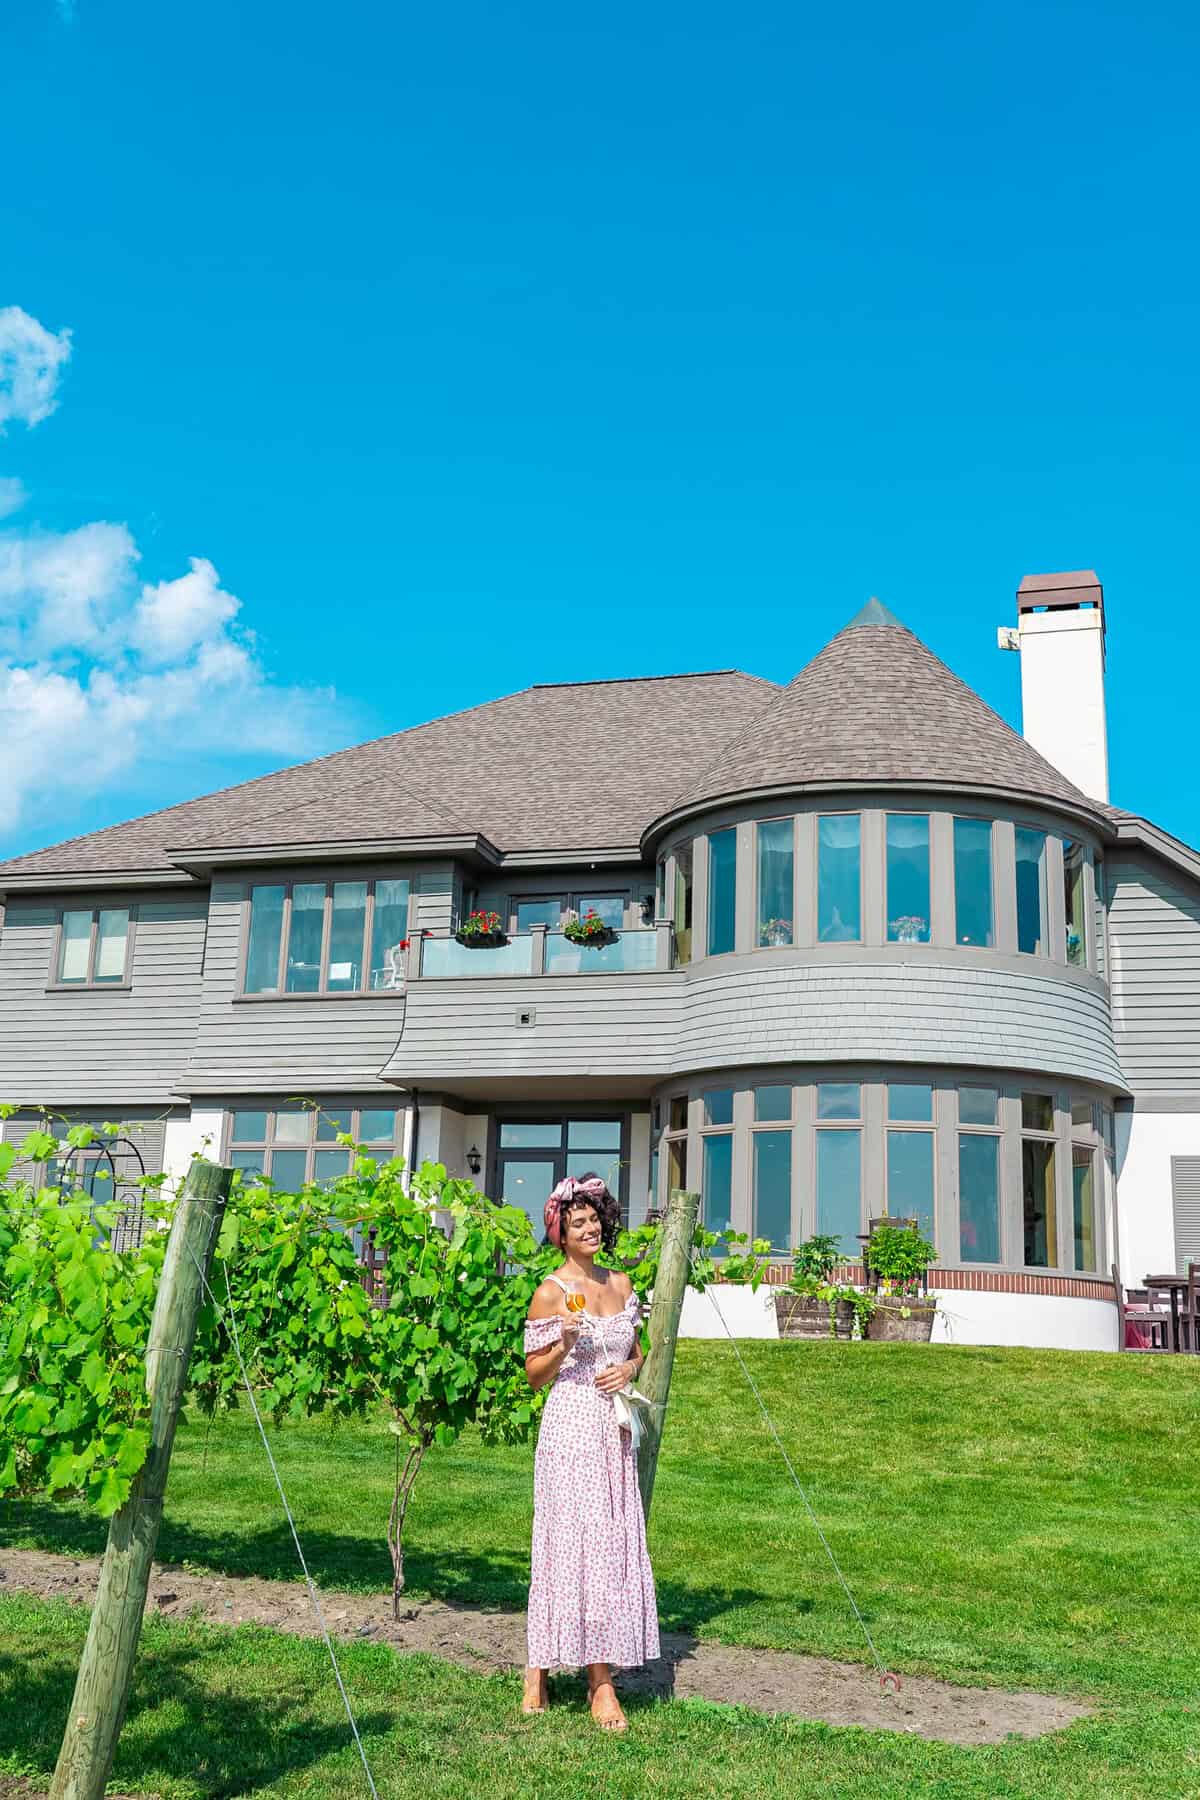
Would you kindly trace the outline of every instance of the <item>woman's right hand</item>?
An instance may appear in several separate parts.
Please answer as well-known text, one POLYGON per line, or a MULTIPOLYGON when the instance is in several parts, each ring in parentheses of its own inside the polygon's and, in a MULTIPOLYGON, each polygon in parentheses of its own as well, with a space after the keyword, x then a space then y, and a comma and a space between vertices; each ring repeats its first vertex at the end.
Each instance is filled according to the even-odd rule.
POLYGON ((581 1330, 581 1322, 577 1316, 565 1312, 562 1320, 561 1341, 565 1351, 569 1354, 574 1348, 579 1338, 581 1330))

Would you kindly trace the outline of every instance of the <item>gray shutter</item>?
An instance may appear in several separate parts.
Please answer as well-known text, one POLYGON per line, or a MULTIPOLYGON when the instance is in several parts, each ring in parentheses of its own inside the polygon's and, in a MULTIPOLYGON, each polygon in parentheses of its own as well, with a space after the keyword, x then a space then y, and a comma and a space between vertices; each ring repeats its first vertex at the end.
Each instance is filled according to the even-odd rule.
POLYGON ((1186 1274, 1189 1262, 1200 1263, 1200 1156, 1171 1157, 1171 1172, 1177 1272, 1186 1274))

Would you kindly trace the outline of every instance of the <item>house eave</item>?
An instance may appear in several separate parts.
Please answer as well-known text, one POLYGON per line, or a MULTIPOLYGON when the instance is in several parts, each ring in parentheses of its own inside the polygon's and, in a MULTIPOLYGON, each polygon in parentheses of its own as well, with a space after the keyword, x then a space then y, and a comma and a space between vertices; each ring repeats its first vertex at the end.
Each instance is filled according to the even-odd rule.
POLYGON ((480 833, 378 839, 322 840, 302 843, 244 844, 235 846, 170 848, 165 852, 178 867, 201 878, 231 867, 295 864, 330 859, 340 861, 398 857, 413 859, 450 856, 487 867, 498 867, 502 859, 496 847, 480 833))
POLYGON ((15 894, 34 892, 95 891, 192 887, 200 884, 191 873, 177 868, 161 870, 129 870, 113 869, 74 871, 33 871, 26 873, 0 874, 0 900, 15 894))
POLYGON ((731 790, 690 801, 659 816, 644 832, 641 845, 643 857, 651 859, 664 835, 688 820, 725 806, 762 801, 773 804, 783 796, 864 793, 889 793, 945 795, 968 799, 1002 800, 1014 805, 1039 806, 1082 822, 1103 839, 1112 839, 1114 829, 1111 814, 1097 807, 1009 786, 912 778, 875 778, 865 779, 827 780, 803 782, 790 781, 731 790))

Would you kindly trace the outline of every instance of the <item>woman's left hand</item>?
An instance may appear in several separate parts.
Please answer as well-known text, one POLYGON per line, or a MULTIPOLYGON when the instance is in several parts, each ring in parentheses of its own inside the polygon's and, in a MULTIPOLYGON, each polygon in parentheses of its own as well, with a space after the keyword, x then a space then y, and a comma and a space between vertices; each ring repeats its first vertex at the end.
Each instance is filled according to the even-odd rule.
POLYGON ((602 1393, 611 1394, 620 1390, 628 1384, 636 1372, 636 1365, 630 1361, 613 1365, 600 1371, 595 1378, 595 1386, 602 1393))

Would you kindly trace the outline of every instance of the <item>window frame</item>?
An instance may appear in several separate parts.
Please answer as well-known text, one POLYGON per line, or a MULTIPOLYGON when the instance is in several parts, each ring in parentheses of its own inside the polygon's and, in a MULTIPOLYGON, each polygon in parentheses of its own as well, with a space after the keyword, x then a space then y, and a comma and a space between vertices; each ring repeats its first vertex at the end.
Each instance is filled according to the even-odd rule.
MULTIPOLYGON (((262 1151, 265 1173, 271 1179, 267 1159, 277 1150, 304 1151, 306 1159, 305 1183, 313 1181, 314 1156, 318 1152, 339 1152, 344 1148, 332 1140, 318 1142, 316 1137, 317 1121, 326 1114, 350 1112, 350 1135, 358 1142, 362 1112, 393 1109, 395 1116, 395 1127, 390 1155, 375 1157, 382 1163, 403 1156, 407 1126, 407 1107, 385 1095, 379 1097, 379 1105, 366 1105, 360 1102, 344 1103, 338 1100, 326 1100, 314 1108, 273 1101, 257 1104, 253 1100, 229 1105, 224 1109, 222 1161, 228 1163, 234 1151, 262 1151), (304 1143, 281 1141, 276 1136, 275 1122, 280 1111, 290 1114, 298 1112, 309 1114, 307 1138, 304 1143), (263 1140, 233 1139, 235 1115, 241 1112, 264 1112, 267 1123, 263 1140)), ((385 1140, 360 1141, 363 1152, 372 1155, 385 1147, 385 1140)), ((353 1153, 346 1149, 345 1153, 349 1159, 353 1153)))
POLYGON ((410 937, 415 879, 412 874, 377 873, 368 875, 340 873, 326 876, 285 876, 281 881, 246 880, 242 906, 243 911, 237 1000, 246 1002, 386 999, 394 1000, 403 995, 406 983, 394 988, 373 989, 366 986, 332 989, 328 986, 334 886, 350 882, 364 882, 367 888, 364 917, 361 982, 369 981, 377 886, 378 882, 403 881, 408 883, 408 892, 404 941, 410 937), (315 886, 323 883, 325 890, 323 902, 319 986, 310 992, 291 992, 286 989, 287 959, 291 929, 293 889, 297 886, 315 886), (253 991, 246 989, 252 919, 254 890, 259 887, 280 887, 284 888, 275 988, 253 991))
POLYGON ((810 894, 812 925, 812 947, 842 944, 865 945, 866 939, 868 837, 865 808, 818 809, 810 813, 813 820, 810 894), (825 939, 821 934, 820 887, 821 861, 821 822, 827 818, 853 818, 858 820, 858 930, 853 938, 825 939))
POLYGON ((939 874, 935 844, 935 820, 939 815, 928 809, 898 807, 882 809, 882 867, 883 913, 882 924, 883 946, 909 950, 915 945, 931 945, 935 941, 934 920, 939 874), (891 926, 902 917, 922 917, 918 915, 897 914, 896 921, 892 919, 891 887, 888 832, 892 818, 923 820, 925 825, 925 849, 928 916, 924 920, 924 935, 911 940, 891 935, 891 926))
POLYGON ((954 1117, 952 1127, 954 1142, 954 1205, 953 1234, 957 1249, 957 1266, 973 1269, 1002 1270, 1008 1267, 1006 1222, 1007 1216, 1005 1186, 1005 1118, 1004 1113, 1005 1091, 1000 1081, 993 1085, 980 1081, 956 1081, 952 1083, 954 1094, 954 1117), (996 1162, 996 1190, 998 1259, 994 1261, 982 1259, 967 1259, 962 1256, 962 1183, 961 1140, 965 1135, 993 1139, 996 1162), (994 1122, 963 1121, 961 1096, 964 1089, 991 1092, 996 1098, 994 1122))
POLYGON ((57 908, 46 991, 64 993, 129 991, 132 986, 132 972, 138 910, 136 902, 113 905, 106 902, 97 902, 89 907, 86 903, 72 905, 64 903, 57 908), (111 911, 126 912, 128 919, 125 944, 125 957, 121 980, 95 980, 95 967, 99 938, 99 914, 111 911), (65 914, 89 912, 91 917, 86 979, 80 981, 63 981, 60 976, 65 914))
POLYGON ((753 820, 752 852, 752 880, 753 898, 752 915, 753 949, 757 951, 797 947, 798 941, 797 920, 797 874, 800 862, 796 839, 798 813, 772 814, 753 820), (790 883, 790 916, 787 921, 789 936, 787 943, 782 945, 771 945, 764 942, 762 936, 765 924, 762 914, 762 867, 761 830, 764 825, 787 825, 790 829, 790 842, 787 853, 791 860, 790 883))
POLYGON ((980 950, 994 954, 998 949, 999 923, 997 868, 996 817, 986 814, 954 811, 950 816, 950 863, 949 876, 952 893, 951 925, 953 934, 953 949, 980 950), (988 861, 989 943, 965 943, 960 936, 957 826, 960 821, 967 824, 982 824, 988 827, 988 861))

